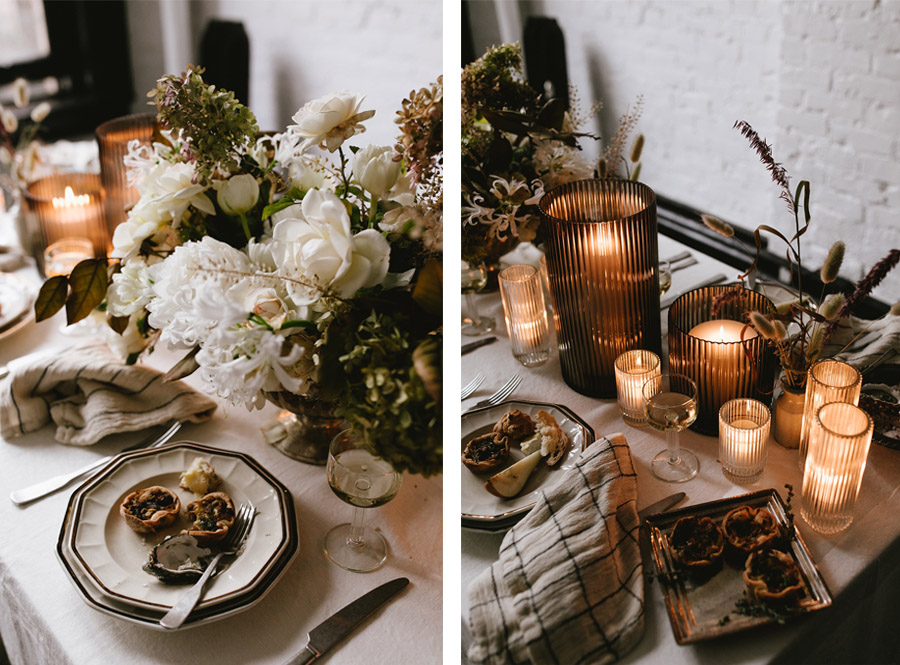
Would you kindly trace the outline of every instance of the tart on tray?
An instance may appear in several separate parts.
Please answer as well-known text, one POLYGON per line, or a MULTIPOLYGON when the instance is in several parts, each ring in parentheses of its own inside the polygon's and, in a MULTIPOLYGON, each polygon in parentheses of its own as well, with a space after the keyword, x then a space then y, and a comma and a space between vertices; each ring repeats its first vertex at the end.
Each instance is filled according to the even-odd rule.
POLYGON ((781 534, 778 524, 770 511, 764 507, 741 506, 730 511, 723 519, 722 526, 726 542, 726 555, 730 561, 742 565, 749 554, 760 549, 773 546, 781 534))
POLYGON ((724 537, 722 531, 713 519, 708 517, 686 516, 677 521, 670 535, 670 545, 675 563, 698 582, 706 580, 721 569, 724 546, 724 537))
POLYGON ((799 568, 794 560, 789 554, 773 548, 763 548, 753 552, 747 557, 743 577, 749 596, 764 603, 781 606, 794 605, 803 596, 804 590, 802 578, 799 568))

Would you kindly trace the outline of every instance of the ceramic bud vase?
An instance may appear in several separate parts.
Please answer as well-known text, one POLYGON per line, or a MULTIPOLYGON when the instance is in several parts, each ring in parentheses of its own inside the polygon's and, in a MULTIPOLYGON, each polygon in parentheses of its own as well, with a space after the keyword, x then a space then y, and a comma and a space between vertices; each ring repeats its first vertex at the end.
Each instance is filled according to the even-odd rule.
POLYGON ((773 437, 783 448, 794 449, 799 448, 801 438, 805 399, 805 391, 791 388, 781 383, 781 394, 775 399, 774 410, 773 437))

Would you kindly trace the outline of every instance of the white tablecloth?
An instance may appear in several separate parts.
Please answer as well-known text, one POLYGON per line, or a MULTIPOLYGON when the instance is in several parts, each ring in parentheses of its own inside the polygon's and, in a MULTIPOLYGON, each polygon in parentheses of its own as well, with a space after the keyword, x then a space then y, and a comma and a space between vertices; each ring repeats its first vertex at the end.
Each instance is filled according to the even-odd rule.
MULTIPOLYGON (((26 507, 16 507, 7 499, 10 491, 78 467, 114 451, 102 443, 88 448, 67 447, 53 441, 50 429, 0 444, 0 632, 12 665, 65 665, 179 663, 226 665, 285 663, 306 644, 306 632, 364 592, 400 575, 410 578, 410 585, 321 662, 369 665, 376 663, 439 663, 442 651, 442 479, 407 475, 395 500, 370 512, 369 523, 379 528, 389 543, 389 559, 381 569, 367 574, 350 573, 329 562, 322 551, 322 538, 331 526, 350 520, 352 508, 338 499, 328 487, 323 468, 295 462, 263 443, 258 427, 278 412, 272 405, 254 413, 223 405, 209 424, 186 426, 176 438, 249 454, 287 486, 293 495, 299 524, 300 554, 279 582, 257 605, 235 616, 211 624, 172 633, 157 632, 104 615, 85 604, 55 557, 55 549, 69 495, 77 485, 26 507)), ((74 339, 60 335, 63 320, 60 314, 51 321, 33 324, 0 342, 0 365, 38 349, 71 345, 74 339)), ((162 370, 178 357, 158 350, 147 363, 162 370)))
MULTIPOLYGON (((797 525, 836 600, 831 608, 800 617, 783 626, 770 627, 694 645, 680 646, 675 643, 658 583, 645 586, 646 632, 639 646, 619 662, 670 665, 681 663, 846 662, 900 662, 899 602, 900 574, 900 452, 872 444, 854 521, 846 531, 833 536, 820 536, 805 523, 799 515, 801 478, 797 463, 798 451, 784 449, 771 439, 767 466, 762 478, 752 485, 738 486, 725 478, 717 461, 718 439, 687 431, 681 435, 682 446, 695 452, 700 462, 700 475, 685 484, 669 484, 656 479, 649 470, 650 460, 666 446, 664 433, 628 427, 622 420, 615 400, 587 398, 568 387, 563 380, 555 345, 549 361, 541 367, 527 370, 517 363, 509 350, 499 293, 478 295, 479 313, 495 317, 498 341, 462 357, 461 384, 465 385, 479 370, 489 377, 472 397, 462 404, 464 409, 493 392, 505 379, 518 371, 524 379, 512 398, 566 405, 590 424, 598 436, 622 431, 629 441, 638 475, 638 510, 680 490, 688 495, 680 507, 773 487, 785 495, 784 484, 791 483, 797 496, 794 501, 797 525)), ((502 536, 462 530, 462 620, 467 620, 468 584, 497 558, 502 536)), ((684 292, 705 278, 721 271, 733 280, 740 271, 693 252, 700 264, 675 273, 670 293, 684 292)), ((669 238, 660 237, 659 257, 664 259, 686 249, 669 238)))

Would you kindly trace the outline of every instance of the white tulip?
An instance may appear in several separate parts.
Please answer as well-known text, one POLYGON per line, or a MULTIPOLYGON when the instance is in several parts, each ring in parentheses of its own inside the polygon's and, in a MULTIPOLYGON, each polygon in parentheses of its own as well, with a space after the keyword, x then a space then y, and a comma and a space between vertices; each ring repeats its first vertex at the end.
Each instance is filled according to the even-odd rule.
POLYGON ((392 147, 369 145, 359 151, 354 155, 351 166, 352 173, 359 184, 367 191, 380 198, 391 189, 400 177, 401 167, 400 161, 394 161, 395 153, 392 147))
POLYGON ((259 185, 254 176, 247 174, 240 174, 232 177, 219 185, 217 193, 217 202, 225 213, 235 216, 240 215, 252 209, 257 203, 259 196, 259 185))

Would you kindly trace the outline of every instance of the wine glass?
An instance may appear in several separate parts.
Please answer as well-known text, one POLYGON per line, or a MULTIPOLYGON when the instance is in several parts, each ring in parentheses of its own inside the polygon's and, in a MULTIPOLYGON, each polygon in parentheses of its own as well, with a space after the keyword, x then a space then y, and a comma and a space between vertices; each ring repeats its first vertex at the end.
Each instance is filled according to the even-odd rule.
POLYGON ((642 391, 648 425, 666 432, 667 448, 655 456, 651 463, 651 470, 656 477, 667 482, 685 482, 694 477, 699 469, 699 463, 695 455, 688 450, 679 447, 679 432, 688 427, 696 420, 698 413, 698 397, 696 384, 687 376, 676 374, 663 374, 646 381, 642 391))
POLYGON ((659 289, 661 295, 666 293, 670 289, 672 281, 672 272, 670 263, 667 261, 659 261, 659 289))
POLYGON ((495 327, 495 320, 490 317, 483 317, 479 315, 473 294, 481 290, 486 286, 488 279, 488 272, 486 266, 482 263, 468 263, 463 260, 461 275, 461 289, 466 299, 466 307, 470 316, 463 318, 462 334, 470 336, 477 336, 493 331, 495 327))
POLYGON ((385 504, 397 494, 401 484, 401 475, 386 461, 373 455, 362 443, 345 430, 336 436, 330 446, 326 470, 328 482, 331 488, 340 499, 354 506, 352 523, 342 524, 331 529, 325 537, 324 551, 327 557, 338 566, 354 572, 366 572, 376 569, 386 560, 387 546, 383 537, 372 528, 364 526, 364 508, 372 508, 385 504))

